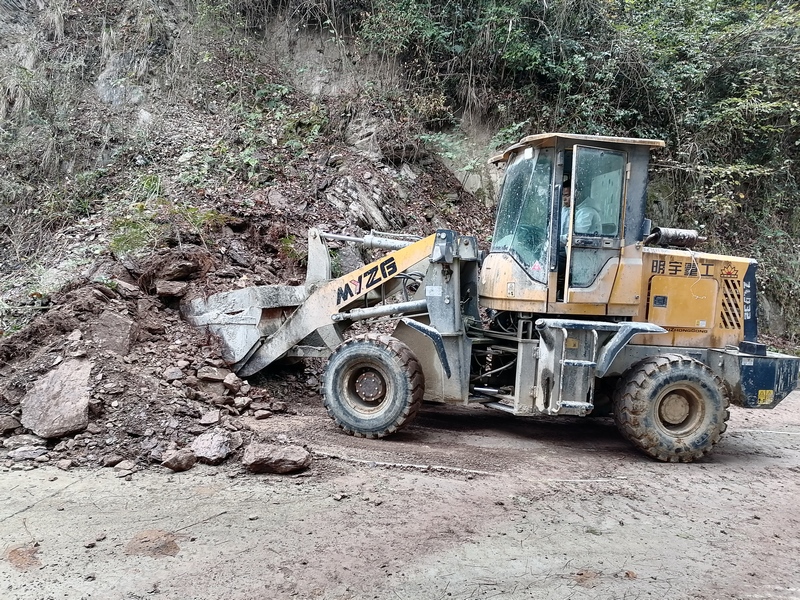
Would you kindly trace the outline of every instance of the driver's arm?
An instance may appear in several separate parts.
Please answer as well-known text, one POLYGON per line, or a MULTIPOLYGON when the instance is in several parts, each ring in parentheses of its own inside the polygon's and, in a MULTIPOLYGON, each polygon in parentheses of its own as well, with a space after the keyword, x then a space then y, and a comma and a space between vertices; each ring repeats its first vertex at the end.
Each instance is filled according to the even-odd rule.
POLYGON ((601 221, 599 215, 595 209, 585 206, 581 206, 576 209, 574 231, 577 233, 582 233, 597 234, 601 233, 601 221))

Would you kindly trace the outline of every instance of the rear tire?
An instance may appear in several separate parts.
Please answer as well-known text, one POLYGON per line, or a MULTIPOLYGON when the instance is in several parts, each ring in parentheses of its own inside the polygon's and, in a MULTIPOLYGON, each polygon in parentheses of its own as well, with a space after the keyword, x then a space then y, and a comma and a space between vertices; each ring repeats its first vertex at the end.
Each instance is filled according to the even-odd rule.
POLYGON ((663 462, 690 462, 707 454, 720 439, 727 427, 729 399, 722 381, 704 363, 680 354, 668 354, 646 359, 631 367, 619 383, 614 397, 613 412, 616 425, 623 436, 648 455, 663 462))
POLYGON ((424 393, 424 378, 420 364, 407 345, 387 335, 368 334, 350 339, 339 346, 330 357, 324 376, 323 389, 323 401, 328 413, 345 433, 359 437, 380 438, 389 435, 409 424, 415 417, 421 404, 424 393))

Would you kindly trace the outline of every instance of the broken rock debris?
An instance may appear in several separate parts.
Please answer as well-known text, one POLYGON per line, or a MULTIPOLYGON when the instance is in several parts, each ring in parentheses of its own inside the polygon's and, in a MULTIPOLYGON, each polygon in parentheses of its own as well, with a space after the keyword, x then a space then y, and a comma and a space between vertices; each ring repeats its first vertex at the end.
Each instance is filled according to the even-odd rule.
MULTIPOLYGON (((282 380, 254 387, 231 371, 220 358, 213 340, 181 319, 174 297, 157 297, 160 282, 185 272, 180 264, 175 269, 147 267, 156 274, 149 280, 143 275, 122 275, 118 264, 108 280, 117 282, 111 287, 95 283, 68 291, 44 317, 43 334, 36 338, 5 338, 0 341, 0 356, 27 356, 0 366, 0 468, 31 469, 46 461, 63 470, 86 466, 112 468, 119 477, 127 477, 153 463, 174 471, 189 470, 198 462, 215 465, 241 456, 256 436, 251 426, 261 417, 298 414, 285 402, 274 400, 274 394, 284 394, 314 377, 289 374, 282 380), (139 285, 120 282, 138 279, 139 285)), ((271 472, 293 472, 278 461, 271 472)), ((170 260, 164 253, 161 266, 170 260)))

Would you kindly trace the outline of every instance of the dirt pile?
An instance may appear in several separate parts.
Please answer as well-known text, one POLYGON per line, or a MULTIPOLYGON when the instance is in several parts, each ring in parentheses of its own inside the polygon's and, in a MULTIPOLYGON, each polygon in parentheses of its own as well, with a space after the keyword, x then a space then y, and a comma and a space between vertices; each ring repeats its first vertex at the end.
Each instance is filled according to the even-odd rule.
MULTIPOLYGON (((320 193, 311 199, 292 190, 291 182, 275 187, 256 199, 246 216, 237 210, 238 198, 225 205, 216 199, 216 210, 225 215, 224 223, 199 240, 188 231, 176 231, 174 246, 137 259, 106 253, 60 292, 46 298, 37 298, 42 314, 23 330, 0 341, 0 412, 6 469, 29 469, 47 462, 66 469, 75 466, 112 466, 122 477, 149 465, 163 463, 177 471, 193 466, 195 459, 212 465, 246 456, 246 468, 289 471, 308 465, 301 449, 293 448, 289 467, 284 459, 286 440, 267 438, 252 433, 254 420, 283 418, 319 404, 320 364, 296 365, 244 382, 227 368, 215 339, 181 320, 180 305, 191 297, 258 284, 299 283, 304 275, 305 242, 301 236, 306 227, 317 226, 333 232, 358 235, 375 226, 411 233, 431 231, 435 223, 470 232, 478 230, 486 211, 458 188, 458 183, 440 165, 391 165, 367 162, 353 153, 346 164, 341 152, 311 163, 308 169, 322 180, 320 193), (429 196, 447 196, 456 208, 444 215, 429 196), (74 414, 66 415, 60 407, 72 407, 74 414)), ((340 267, 350 268, 368 259, 352 248, 334 248, 340 267)))

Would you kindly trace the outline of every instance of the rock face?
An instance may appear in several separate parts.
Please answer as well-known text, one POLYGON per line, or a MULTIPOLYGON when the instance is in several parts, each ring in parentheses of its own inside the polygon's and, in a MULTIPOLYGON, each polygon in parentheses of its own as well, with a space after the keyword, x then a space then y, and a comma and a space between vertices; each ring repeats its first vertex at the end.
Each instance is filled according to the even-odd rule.
POLYGON ((284 474, 298 472, 308 467, 311 463, 311 453, 299 446, 280 446, 268 444, 251 443, 245 450, 242 462, 247 469, 255 473, 275 473, 284 474))
POLYGON ((89 391, 88 386, 92 363, 85 360, 67 360, 35 383, 33 388, 22 400, 22 425, 43 438, 53 438, 84 430, 88 424, 89 391))
POLYGON ((191 449, 200 461, 206 463, 214 465, 220 463, 232 453, 232 446, 229 433, 223 429, 217 428, 206 432, 197 437, 191 445, 191 449))

